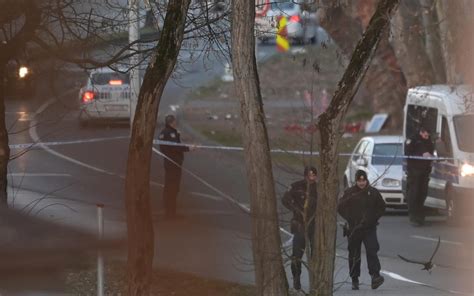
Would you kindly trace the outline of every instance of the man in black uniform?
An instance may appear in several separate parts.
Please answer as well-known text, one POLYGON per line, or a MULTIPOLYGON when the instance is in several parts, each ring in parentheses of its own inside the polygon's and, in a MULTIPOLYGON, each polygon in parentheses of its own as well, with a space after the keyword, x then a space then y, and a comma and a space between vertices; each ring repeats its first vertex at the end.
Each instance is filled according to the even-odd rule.
POLYGON ((377 189, 369 185, 367 175, 365 171, 359 170, 355 174, 356 184, 346 190, 338 205, 338 213, 348 222, 348 228, 345 229, 345 234, 348 238, 349 264, 349 271, 352 281, 352 290, 359 290, 359 282, 361 259, 361 245, 363 241, 366 251, 368 269, 372 279, 371 284, 372 289, 376 289, 383 284, 384 279, 380 274, 381 267, 377 253, 379 250, 379 245, 376 232, 376 228, 379 219, 383 214, 385 210, 385 203, 381 195, 377 189))
MULTIPOLYGON (((190 151, 190 148, 186 146, 160 144, 160 151, 170 159, 164 158, 163 162, 164 164, 165 177, 163 193, 163 197, 166 216, 170 218, 175 217, 176 213, 176 200, 179 190, 181 178, 181 168, 184 158, 184 152, 190 151)), ((181 143, 180 138, 180 134, 177 130, 177 121, 174 115, 167 115, 165 119, 165 128, 160 132, 159 139, 163 141, 173 142, 178 144, 181 143)))
POLYGON ((284 206, 293 212, 293 217, 291 221, 291 232, 293 235, 292 254, 291 259, 292 260, 291 267, 293 278, 293 285, 296 290, 301 289, 300 279, 301 271, 301 262, 306 246, 306 234, 310 240, 310 247, 312 248, 312 242, 314 234, 314 225, 317 201, 317 171, 315 167, 305 167, 304 172, 305 179, 291 184, 291 187, 285 193, 282 199, 282 202, 284 206))
MULTIPOLYGON (((407 161, 407 190, 408 206, 410 223, 415 226, 423 226, 425 217, 424 208, 424 203, 427 196, 429 178, 431 171, 431 160, 415 159, 409 159, 407 161)), ((434 145, 430 138, 429 132, 423 127, 421 127, 416 137, 407 140, 405 144, 405 156, 429 157, 433 157, 434 145)))

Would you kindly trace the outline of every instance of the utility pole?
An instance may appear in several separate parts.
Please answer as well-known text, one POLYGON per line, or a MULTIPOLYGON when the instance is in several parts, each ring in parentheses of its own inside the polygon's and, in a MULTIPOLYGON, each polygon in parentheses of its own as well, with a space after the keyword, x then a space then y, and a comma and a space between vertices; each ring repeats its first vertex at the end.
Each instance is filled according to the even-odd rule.
MULTIPOLYGON (((132 55, 130 58, 130 89, 131 87, 130 96, 130 130, 131 130, 138 98, 140 87, 140 69, 138 65, 139 61, 140 61, 138 53, 139 48, 139 44, 135 44, 130 47, 130 52, 132 55)), ((129 45, 136 41, 140 38, 139 27, 139 5, 138 0, 129 0, 129 45)))

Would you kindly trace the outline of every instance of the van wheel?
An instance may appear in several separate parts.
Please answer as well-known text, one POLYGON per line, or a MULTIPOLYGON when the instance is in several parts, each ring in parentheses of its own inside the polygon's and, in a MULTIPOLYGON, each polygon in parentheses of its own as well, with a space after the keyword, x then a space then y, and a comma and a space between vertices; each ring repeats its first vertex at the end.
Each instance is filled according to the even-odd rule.
POLYGON ((455 201, 452 188, 447 186, 445 198, 446 200, 446 209, 447 221, 448 225, 452 226, 456 226, 459 225, 461 217, 460 216, 460 212, 459 205, 455 201))

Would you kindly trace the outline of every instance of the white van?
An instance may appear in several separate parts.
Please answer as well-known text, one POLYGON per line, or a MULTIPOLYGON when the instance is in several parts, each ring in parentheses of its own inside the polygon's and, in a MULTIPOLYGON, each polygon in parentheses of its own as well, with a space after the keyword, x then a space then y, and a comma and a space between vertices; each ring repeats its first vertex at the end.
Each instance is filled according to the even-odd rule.
MULTIPOLYGON (((434 86, 425 86, 409 89, 404 110, 404 129, 403 133, 404 139, 408 139, 416 135, 420 126, 424 126, 431 132, 436 148, 435 155, 441 159, 433 161, 433 166, 430 178, 428 192, 424 206, 445 210, 449 219, 454 220, 468 213, 467 209, 472 208, 474 197, 474 105, 473 87, 467 86, 432 85, 434 86)), ((403 189, 406 194, 406 173, 403 178, 403 189)))

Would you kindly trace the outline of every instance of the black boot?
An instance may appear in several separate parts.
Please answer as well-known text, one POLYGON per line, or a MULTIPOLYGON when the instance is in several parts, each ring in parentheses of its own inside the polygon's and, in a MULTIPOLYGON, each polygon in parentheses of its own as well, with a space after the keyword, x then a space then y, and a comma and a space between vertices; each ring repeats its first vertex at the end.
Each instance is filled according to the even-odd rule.
POLYGON ((293 286, 295 290, 299 290, 301 289, 301 285, 299 276, 295 276, 293 279, 293 286))
POLYGON ((352 278, 352 290, 359 290, 359 282, 358 278, 352 278))
POLYGON ((384 277, 379 274, 372 276, 371 287, 372 289, 376 289, 384 283, 384 277))

